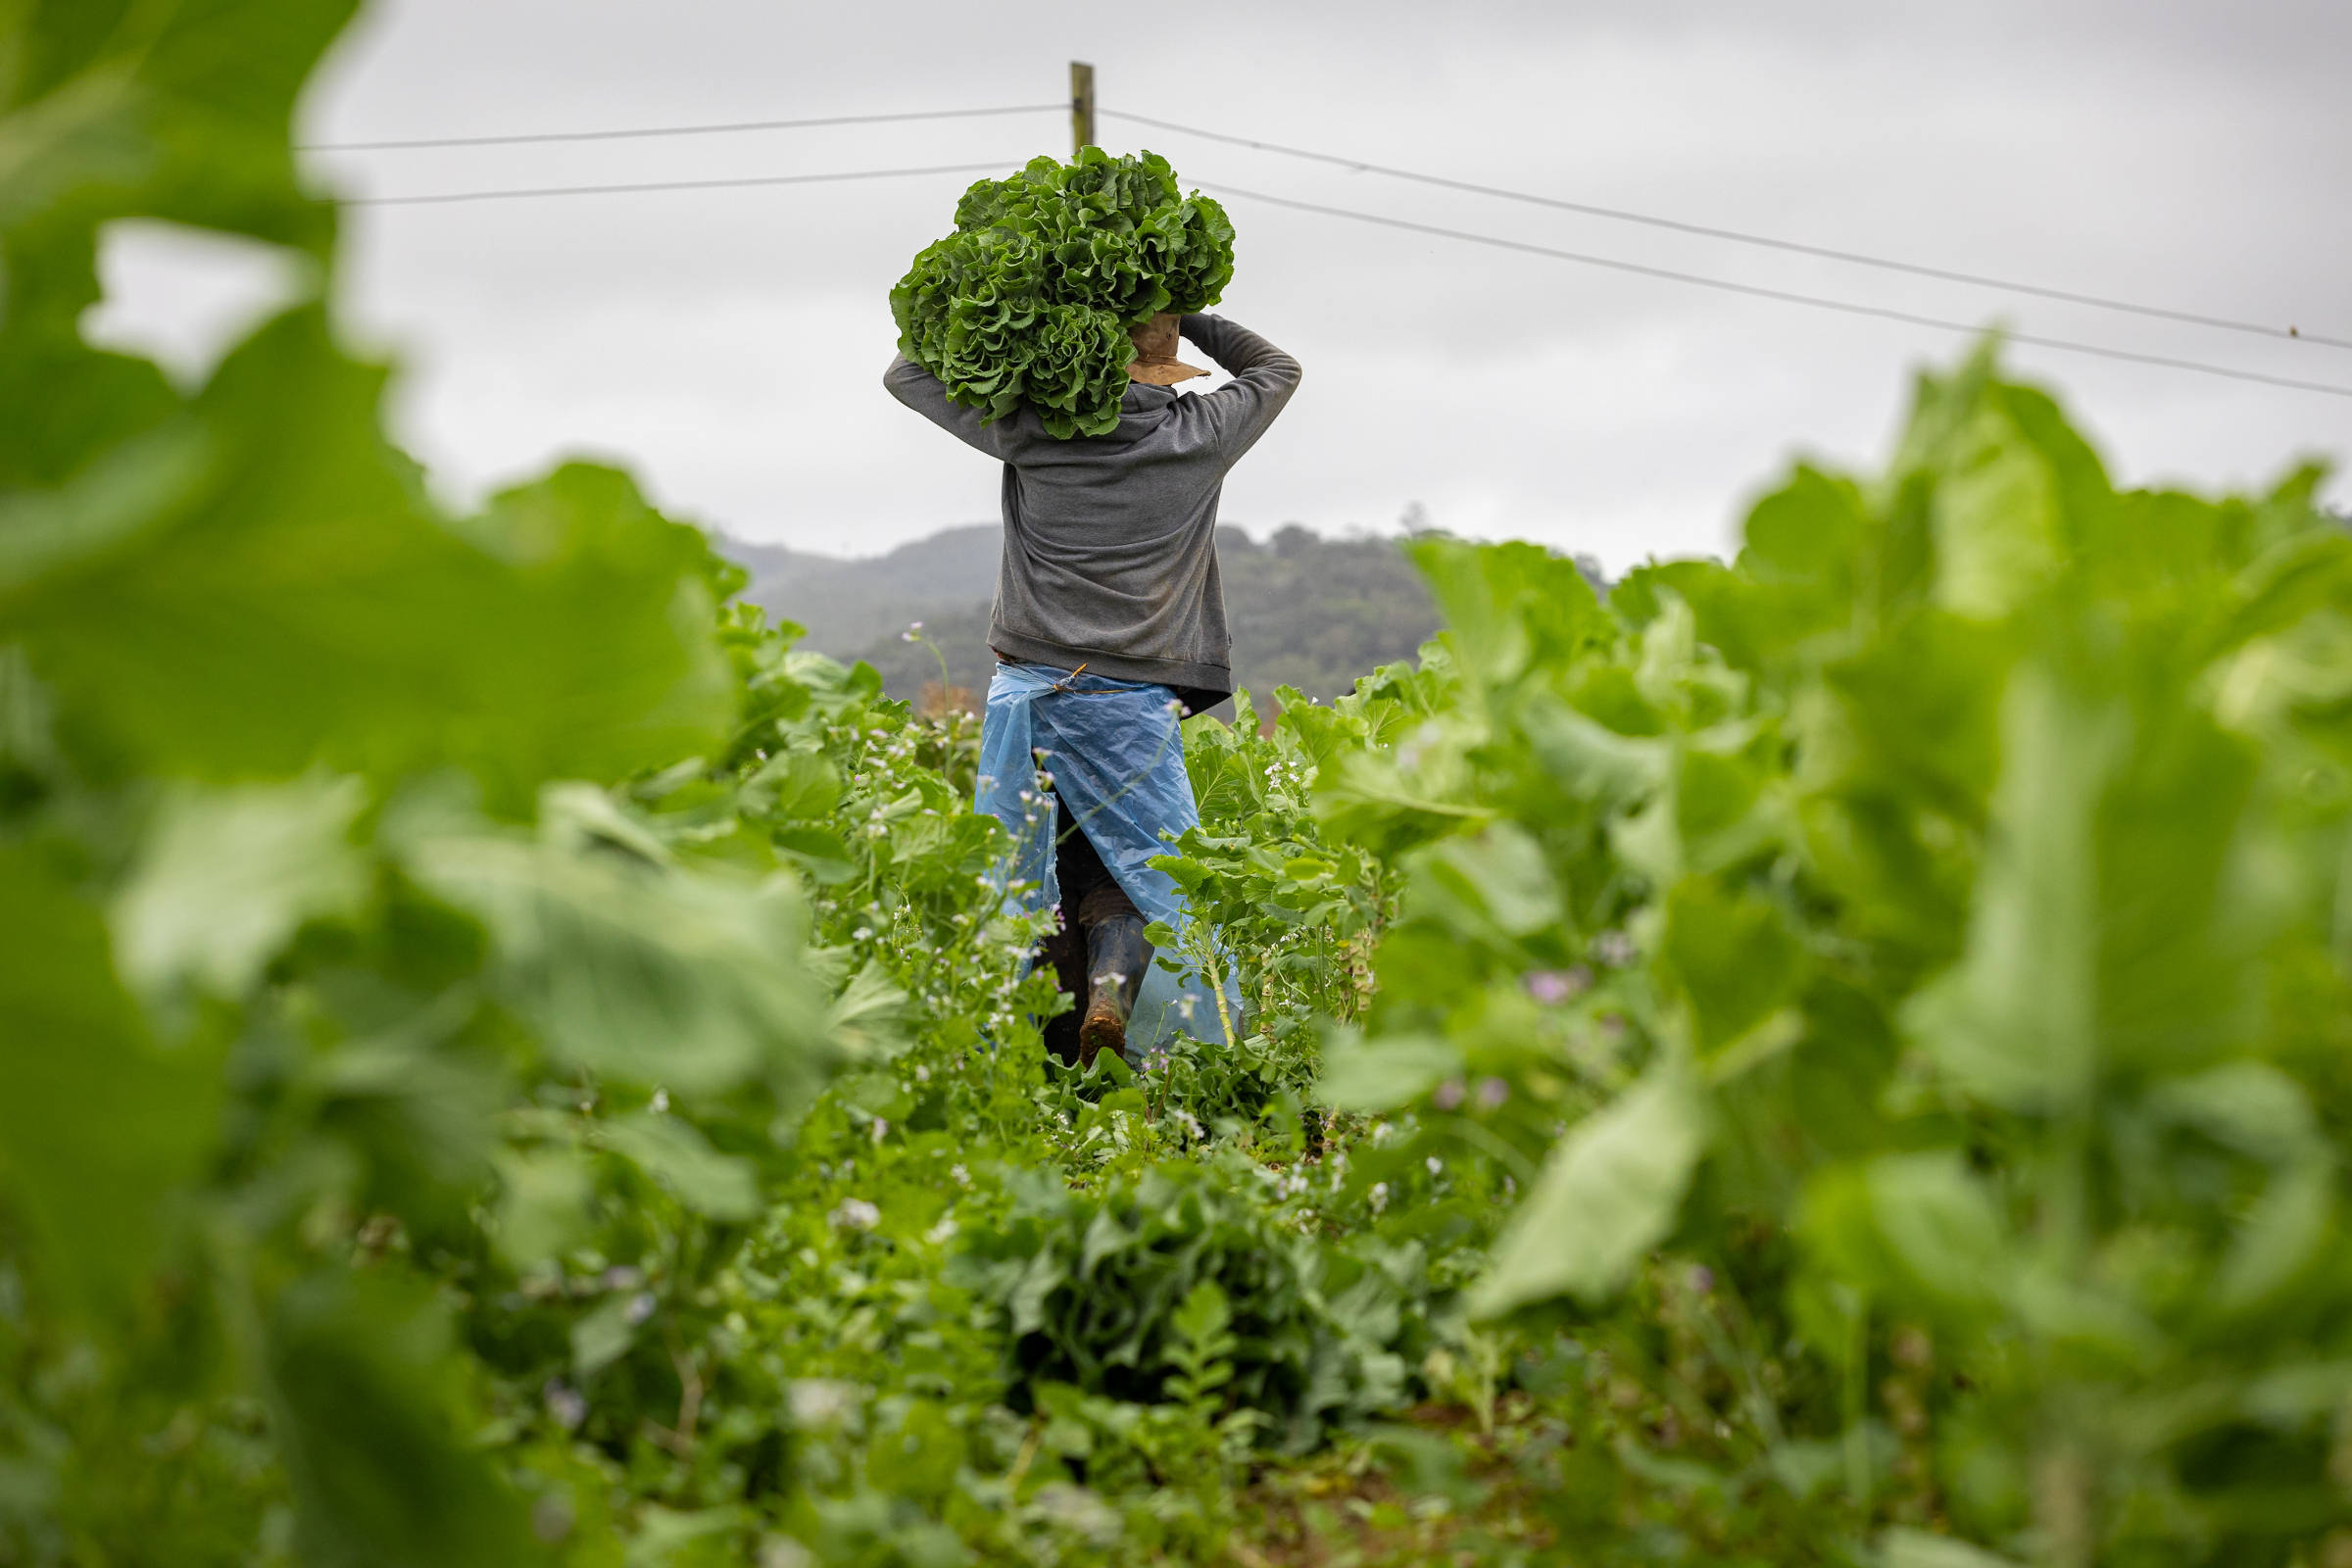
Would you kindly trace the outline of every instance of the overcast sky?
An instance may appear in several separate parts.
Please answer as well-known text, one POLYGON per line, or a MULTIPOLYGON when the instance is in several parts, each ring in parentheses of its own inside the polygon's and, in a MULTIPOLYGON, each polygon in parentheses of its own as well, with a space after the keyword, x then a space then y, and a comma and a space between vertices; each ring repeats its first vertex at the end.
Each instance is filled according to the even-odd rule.
MULTIPOLYGON (((311 141, 582 129, 1059 101, 1073 55, 1097 64, 1102 106, 1596 204, 2352 338, 2352 6, 2337 0, 1980 0, 1974 5, 1799 4, 1196 4, 1182 8, 920 1, 824 7, 739 0, 379 0, 332 58, 304 112, 311 141)), ((353 211, 346 245, 354 328, 402 363, 397 432, 463 497, 581 452, 623 462, 668 509, 753 539, 864 555, 996 511, 994 466, 889 401, 879 383, 894 338, 885 295, 916 249, 947 229, 965 176, 353 211)), ((1963 338, 1280 210, 1235 195, 1239 271, 1221 309, 1298 355, 1307 376, 1288 414, 1228 482, 1224 516, 1247 527, 1393 528, 1409 502, 1460 533, 1533 538, 1609 561, 1730 549, 1741 505, 1800 451, 1866 465, 1886 453, 1915 368, 1960 353, 1963 338)), ((2187 327, 1503 203, 1104 121, 1103 144, 1164 153, 1188 184, 1229 184, 1754 283, 2352 387, 2352 351, 2187 327)), ((1066 113, 1020 118, 515 148, 315 156, 320 179, 348 196, 865 169, 1068 154, 1066 113)), ((2014 365, 2058 386, 2124 477, 2215 487, 2263 482, 2300 456, 2352 454, 2352 400, 2018 348, 2014 365)))

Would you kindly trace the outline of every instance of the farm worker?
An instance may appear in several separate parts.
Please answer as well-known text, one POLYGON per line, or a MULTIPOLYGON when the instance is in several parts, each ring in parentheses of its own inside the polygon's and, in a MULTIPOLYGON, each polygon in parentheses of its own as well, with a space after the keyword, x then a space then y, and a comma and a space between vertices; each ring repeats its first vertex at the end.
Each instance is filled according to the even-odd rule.
POLYGON ((1207 1039, 1220 1027, 1216 993, 1153 966, 1149 921, 1183 933, 1187 912, 1173 880, 1147 862, 1200 818, 1183 759, 1179 713, 1203 710, 1232 694, 1231 649, 1214 540, 1222 479, 1287 405, 1302 374, 1298 363, 1256 334, 1214 315, 1161 316, 1132 329, 1137 351, 1114 432, 1056 440, 1028 406, 988 424, 980 411, 954 404, 934 375, 900 356, 885 374, 888 390, 903 403, 1002 464, 1003 553, 988 639, 1000 662, 987 698, 977 808, 995 813, 1014 835, 1008 884, 1030 883, 1031 907, 1059 906, 1059 931, 1043 953, 1078 1007, 1047 1025, 1054 1054, 1088 1067, 1104 1047, 1132 1058, 1181 1031, 1207 1039), (1207 373, 1175 359, 1180 333, 1233 376, 1214 392, 1176 392, 1174 383, 1207 373))

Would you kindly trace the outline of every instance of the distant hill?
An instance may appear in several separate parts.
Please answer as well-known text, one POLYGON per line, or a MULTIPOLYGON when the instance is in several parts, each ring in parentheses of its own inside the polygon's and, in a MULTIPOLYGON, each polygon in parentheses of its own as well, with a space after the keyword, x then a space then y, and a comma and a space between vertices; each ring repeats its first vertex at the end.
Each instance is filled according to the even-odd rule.
MULTIPOLYGON (((846 560, 728 540, 723 548, 754 574, 747 598, 808 629, 806 645, 845 660, 862 659, 876 666, 893 696, 915 700, 940 683, 944 658, 948 688, 973 703, 984 693, 994 660, 985 640, 1002 538, 999 524, 954 527, 875 559, 846 560), (907 642, 903 634, 919 619, 924 643, 907 642)), ((1293 525, 1262 546, 1235 528, 1220 529, 1218 547, 1239 684, 1263 695, 1286 683, 1322 699, 1348 692, 1357 675, 1411 654, 1437 627, 1430 594, 1396 539, 1329 539, 1293 525)))
POLYGON ((720 540, 722 550, 752 572, 753 584, 746 597, 808 630, 805 645, 846 660, 918 619, 964 610, 992 599, 1001 546, 1001 525, 991 522, 949 528, 877 558, 844 559, 729 539, 720 540))

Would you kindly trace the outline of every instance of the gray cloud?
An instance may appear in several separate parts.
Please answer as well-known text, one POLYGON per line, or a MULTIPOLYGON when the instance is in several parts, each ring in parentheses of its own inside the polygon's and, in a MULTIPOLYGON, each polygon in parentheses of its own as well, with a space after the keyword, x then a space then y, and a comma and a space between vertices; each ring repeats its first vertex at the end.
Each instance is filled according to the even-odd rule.
MULTIPOLYGON (((834 7, 407 0, 377 8, 342 49, 305 116, 312 140, 564 128, 1056 100, 1070 54, 1096 61, 1104 105, 1535 191, 2352 336, 2352 218, 2340 196, 2352 187, 2352 9, 2315 4, 1720 5, 1195 5, 1173 34, 1167 13, 1072 5, 834 7)), ((913 251, 947 225, 958 178, 355 212, 353 326, 402 358, 401 432, 461 491, 520 475, 570 450, 624 458, 665 504, 759 538, 866 552, 994 511, 994 474, 880 393, 891 334, 884 295, 913 251)), ((1862 464, 1883 453, 1915 368, 1953 357, 1963 341, 1234 201, 1242 268, 1224 308, 1300 355, 1309 380, 1282 425, 1233 476, 1226 513, 1247 525, 1389 526, 1409 499, 1465 532, 1531 536, 1612 560, 1727 548, 1740 502, 1800 448, 1862 464)), ((2244 339, 1447 194, 1153 132, 1182 174, 1761 283, 2352 385, 2352 352, 2244 339)), ((352 193, 701 177, 995 159, 1067 149, 1064 120, 1038 118, 527 149, 318 157, 319 178, 352 193)), ((2126 477, 2214 485, 2261 482, 2300 454, 2344 451, 2352 402, 2019 349, 2015 364, 2060 385, 2126 477)), ((1105 120, 1106 144, 1136 145, 1131 126, 1105 120)))

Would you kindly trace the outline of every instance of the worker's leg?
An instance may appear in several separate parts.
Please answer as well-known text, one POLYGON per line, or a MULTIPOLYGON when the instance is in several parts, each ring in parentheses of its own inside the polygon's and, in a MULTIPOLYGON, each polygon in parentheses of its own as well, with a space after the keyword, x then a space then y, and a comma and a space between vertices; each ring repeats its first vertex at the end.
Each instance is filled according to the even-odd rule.
MULTIPOLYGON (((1175 713, 1178 699, 1164 686, 1109 682, 1109 689, 1057 693, 1033 704, 1030 742, 1054 777, 1053 788, 1086 828, 1084 835, 1129 895, 1145 922, 1163 921, 1173 930, 1188 925, 1184 892, 1151 861, 1169 853, 1168 843, 1200 824, 1175 713)), ((1131 1052, 1181 1036, 1221 1040, 1226 1018, 1238 1016, 1238 997, 1223 1008, 1204 977, 1162 972, 1155 960, 1139 963, 1122 955, 1106 963, 1106 969, 1127 975, 1131 986, 1110 993, 1127 1005, 1119 1031, 1123 1051, 1131 1052)), ((1060 888, 1064 911, 1077 916, 1085 908, 1072 881, 1060 888)))
POLYGON ((1094 987, 1093 931, 1105 920, 1134 916, 1139 934, 1142 920, 1066 805, 1055 800, 1055 874, 1060 897, 1057 931, 1043 942, 1040 957, 1053 968, 1058 988, 1071 999, 1070 1008, 1045 1023, 1044 1040, 1050 1054, 1068 1065, 1090 1066, 1102 1043, 1100 1026, 1093 1045, 1082 1044, 1082 1027, 1090 1011, 1094 987))
POLYGON ((1041 945, 1041 958, 1053 971, 1058 989, 1070 998, 1070 1007, 1045 1022, 1042 1035, 1049 1054, 1067 1065, 1081 1065, 1080 1028, 1088 1000, 1086 939, 1076 912, 1088 890, 1109 877, 1073 820, 1066 805, 1056 805, 1054 867, 1060 898, 1056 930, 1041 945), (1071 851, 1073 842, 1086 847, 1079 854, 1071 851))
POLYGON ((1153 947, 1145 937, 1146 920, 1115 884, 1106 894, 1097 894, 1080 912, 1088 951, 1088 997, 1079 1036, 1082 1059, 1089 1060, 1105 1048, 1125 1056, 1127 1026, 1152 958, 1153 947))
POLYGON ((1064 807, 1061 810, 1060 845, 1057 868, 1065 920, 1083 933, 1085 956, 1085 988, 1076 991, 1082 1015, 1079 1027, 1079 1060, 1089 1066, 1101 1050, 1107 1048, 1124 1056, 1126 1024, 1147 972, 1152 950, 1144 937, 1145 918, 1102 861, 1094 844, 1064 807))
POLYGON ((1057 810, 1056 878, 1061 897, 1062 930, 1052 954, 1063 990, 1074 999, 1074 1010, 1049 1024, 1049 1044, 1059 1058, 1089 1065, 1104 1046, 1124 1055, 1125 1027, 1147 972, 1152 949, 1143 936, 1146 920, 1103 862, 1088 835, 1063 804, 1057 810))

